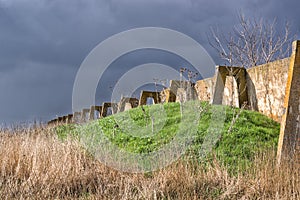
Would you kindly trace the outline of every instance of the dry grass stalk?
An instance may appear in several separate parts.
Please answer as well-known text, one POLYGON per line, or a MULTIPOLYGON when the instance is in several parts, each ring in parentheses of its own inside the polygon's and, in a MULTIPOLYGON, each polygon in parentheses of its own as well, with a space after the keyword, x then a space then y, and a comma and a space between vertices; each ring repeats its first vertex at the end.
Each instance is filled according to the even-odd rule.
POLYGON ((7 199, 300 199, 300 184, 299 167, 285 162, 279 170, 276 166, 275 151, 259 154, 253 168, 246 171, 242 171, 236 175, 230 175, 225 168, 218 163, 216 159, 206 167, 189 163, 185 161, 180 161, 159 171, 149 174, 132 174, 120 172, 107 167, 95 160, 84 151, 76 141, 70 140, 63 142, 57 139, 50 129, 45 128, 27 129, 17 130, 13 133, 3 130, 0 135, 0 199, 7 199))

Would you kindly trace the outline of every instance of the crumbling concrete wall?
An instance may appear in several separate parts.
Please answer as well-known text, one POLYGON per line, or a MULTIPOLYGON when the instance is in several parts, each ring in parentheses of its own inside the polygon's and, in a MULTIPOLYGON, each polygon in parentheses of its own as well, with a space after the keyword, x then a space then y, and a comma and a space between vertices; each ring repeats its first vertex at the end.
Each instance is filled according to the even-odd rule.
POLYGON ((195 89, 196 89, 198 95, 198 99, 202 101, 205 101, 212 102, 213 92, 214 94, 215 79, 216 81, 215 75, 214 77, 201 80, 197 81, 195 85, 195 89))
MULTIPOLYGON (((249 108, 253 110, 258 111, 279 122, 281 121, 281 117, 283 114, 283 104, 285 93, 285 86, 287 81, 287 77, 288 67, 290 62, 290 58, 286 58, 280 60, 250 68, 246 70, 246 82, 248 97, 248 104, 249 108)), ((201 80, 197 81, 195 86, 198 96, 199 100, 212 102, 215 90, 216 78, 216 74, 214 77, 201 80)), ((222 104, 227 105, 232 105, 238 107, 238 99, 239 95, 237 89, 237 83, 233 77, 227 76, 224 89, 223 95, 222 104)))
POLYGON ((163 103, 174 102, 176 101, 176 95, 169 89, 171 88, 167 88, 167 89, 162 90, 160 94, 161 98, 161 102, 163 103))
POLYGON ((216 69, 215 78, 216 76, 212 103, 215 104, 221 104, 224 102, 223 100, 225 88, 229 91, 227 95, 231 96, 233 100, 229 100, 231 106, 233 106, 234 91, 237 90, 238 96, 237 94, 238 100, 238 107, 242 107, 243 105, 247 103, 248 99, 247 87, 246 78, 246 72, 245 68, 241 67, 218 66, 217 66, 216 69), (229 87, 224 84, 226 84, 226 80, 230 80, 229 77, 235 78, 230 81, 227 82, 231 82, 230 89, 229 87), (236 88, 232 87, 234 86, 234 80, 236 81, 236 88))
POLYGON ((86 122, 90 119, 89 118, 90 109, 82 109, 81 116, 81 121, 79 122, 86 122))
POLYGON ((189 81, 183 80, 184 81, 176 80, 170 80, 170 87, 165 89, 160 92, 161 102, 161 103, 185 101, 193 100, 197 99, 197 91, 196 91, 193 83, 189 81))
POLYGON ((139 104, 139 100, 135 98, 127 97, 122 97, 119 103, 118 104, 118 111, 116 112, 121 112, 137 107, 139 104))
POLYGON ((238 91, 237 82, 235 78, 231 76, 228 76, 226 79, 223 95, 222 101, 222 105, 228 105, 236 107, 239 107, 239 96, 238 91))
MULTIPOLYGON (((139 105, 145 105, 148 97, 153 98, 156 103, 177 101, 179 96, 183 96, 188 97, 184 100, 193 100, 194 89, 199 100, 217 104, 233 105, 239 107, 246 103, 249 108, 260 112, 281 123, 281 127, 278 148, 278 157, 285 155, 289 156, 300 153, 300 41, 293 42, 293 52, 291 57, 247 69, 237 67, 217 66, 216 73, 213 77, 197 81, 194 87, 190 82, 174 80, 170 81, 170 88, 166 89, 161 92, 141 91, 139 105)), ((92 106, 91 109, 83 109, 82 113, 76 112, 72 115, 59 117, 48 122, 49 125, 55 125, 63 123, 76 123, 79 121, 87 121, 87 114, 89 114, 89 120, 93 120, 95 110, 98 110, 102 117, 106 116, 108 108, 111 107, 113 113, 117 113, 118 104, 107 102, 100 106, 92 106)), ((120 112, 131 108, 137 106, 137 99, 128 98, 123 100, 119 103, 120 112)))
POLYGON ((117 113, 118 107, 117 103, 108 102, 104 102, 102 105, 101 118, 106 117, 108 113, 109 108, 110 108, 112 113, 110 114, 114 114, 117 113))
POLYGON ((249 97, 248 101, 251 109, 258 111, 266 115, 279 122, 280 122, 284 110, 283 105, 285 94, 285 89, 287 80, 289 63, 290 63, 290 58, 284 58, 286 59, 279 60, 269 63, 253 67, 247 70, 247 76, 246 74, 248 93, 249 97))
POLYGON ((146 105, 147 103, 147 98, 153 98, 155 104, 157 104, 161 102, 160 96, 160 92, 147 91, 143 91, 142 89, 140 96, 139 105, 146 105))
MULTIPOLYGON (((225 82, 221 83, 221 85, 224 85, 224 88, 222 93, 222 97, 223 98, 219 97, 223 105, 229 105, 237 107, 239 107, 239 97, 237 83, 236 79, 232 76, 228 76, 228 73, 226 73, 226 77, 225 82)), ((216 80, 217 74, 213 77, 197 81, 195 85, 195 89, 196 89, 198 95, 198 99, 202 101, 207 101, 211 103, 213 102, 213 100, 216 84, 216 80)), ((219 104, 221 104, 220 101, 219 104)), ((223 86, 219 86, 222 87, 223 87, 223 86)))

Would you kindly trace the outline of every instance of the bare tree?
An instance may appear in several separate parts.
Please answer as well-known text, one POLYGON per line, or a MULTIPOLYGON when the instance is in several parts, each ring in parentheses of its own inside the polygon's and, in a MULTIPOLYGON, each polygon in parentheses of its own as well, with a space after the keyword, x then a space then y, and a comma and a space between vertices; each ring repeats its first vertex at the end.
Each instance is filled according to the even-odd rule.
POLYGON ((246 18, 241 12, 238 16, 238 24, 226 35, 218 30, 217 28, 211 28, 211 32, 210 37, 208 37, 210 45, 217 51, 221 59, 231 66, 242 66, 246 68, 269 62, 286 57, 289 55, 291 41, 294 37, 292 36, 289 24, 286 21, 284 28, 280 29, 276 26, 277 22, 276 19, 270 22, 262 18, 259 19, 255 18, 246 18))
MULTIPOLYGON (((289 23, 286 22, 283 27, 278 27, 276 19, 269 21, 262 18, 259 19, 255 18, 246 18, 243 13, 238 13, 238 22, 227 35, 225 34, 217 28, 211 28, 211 33, 208 38, 210 44, 217 52, 222 60, 225 61, 226 65, 233 66, 238 66, 248 68, 269 62, 289 56, 291 50, 290 45, 295 36, 291 34, 289 23)), ((230 132, 241 111, 237 113, 233 112, 233 117, 231 125, 228 132, 230 132)), ((233 83, 234 79, 232 77, 231 92, 232 100, 234 99, 234 90, 233 83)), ((230 76, 233 76, 233 68, 227 67, 230 76)), ((247 105, 239 105, 242 109, 247 105)), ((266 91, 269 91, 268 85, 266 85, 266 91)), ((233 105, 233 101, 231 101, 230 104, 233 105)))

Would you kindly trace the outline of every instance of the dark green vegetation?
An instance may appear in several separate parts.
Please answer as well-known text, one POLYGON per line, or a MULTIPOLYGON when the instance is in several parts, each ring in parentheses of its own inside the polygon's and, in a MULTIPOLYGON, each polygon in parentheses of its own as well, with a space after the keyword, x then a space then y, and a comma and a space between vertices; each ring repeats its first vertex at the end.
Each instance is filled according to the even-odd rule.
MULTIPOLYGON (((223 163, 233 169, 250 166, 256 154, 272 148, 276 148, 279 134, 280 124, 257 112, 228 107, 229 106, 212 106, 205 102, 199 103, 194 104, 193 113, 190 112, 191 116, 197 112, 201 115, 198 123, 197 132, 190 146, 188 155, 192 157, 198 157, 203 143, 206 137, 209 137, 207 130, 212 123, 216 123, 215 118, 212 119, 212 110, 218 107, 223 109, 224 113, 224 126, 222 129, 222 133, 218 141, 214 146, 212 153, 205 158, 209 160, 214 155, 223 163)), ((183 129, 187 131, 191 128, 191 124, 181 123, 182 121, 179 103, 167 103, 169 104, 146 106, 140 107, 121 113, 114 115, 82 125, 65 125, 57 128, 58 136, 63 139, 67 136, 70 135, 80 139, 83 134, 87 136, 96 130, 102 130, 104 135, 113 143, 127 151, 139 153, 147 153, 160 148, 165 144, 169 143, 178 132, 180 124, 183 124, 183 129), (163 110, 164 108, 164 112, 157 112, 163 110)), ((94 136, 92 136, 96 141, 100 139, 94 136)), ((184 117, 189 117, 189 114, 184 114, 184 117)))

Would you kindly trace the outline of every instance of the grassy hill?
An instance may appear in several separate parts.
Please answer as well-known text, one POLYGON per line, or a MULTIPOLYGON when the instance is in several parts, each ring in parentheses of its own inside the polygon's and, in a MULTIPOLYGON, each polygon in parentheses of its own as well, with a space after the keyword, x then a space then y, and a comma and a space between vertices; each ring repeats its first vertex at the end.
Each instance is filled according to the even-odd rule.
MULTIPOLYGON (((276 160, 276 152, 277 140, 279 132, 279 124, 256 112, 231 108, 224 106, 213 106, 203 102, 191 102, 188 107, 174 103, 141 107, 81 125, 67 125, 55 127, 43 127, 9 130, 0 130, 0 199, 299 199, 300 190, 299 171, 299 165, 295 166, 293 162, 283 162, 279 169, 276 160), (125 170, 116 170, 113 166, 95 159, 97 155, 92 147, 104 147, 105 156, 112 156, 105 145, 113 144, 127 152, 134 152, 139 154, 154 152, 163 148, 174 141, 176 137, 189 148, 181 159, 167 166, 149 173, 129 173, 125 170), (214 135, 217 142, 212 144, 213 150, 204 158, 202 157, 203 147, 208 146, 205 141, 214 141, 214 135), (185 137, 194 139, 186 143, 185 137)), ((134 159, 133 164, 138 162, 134 159)), ((121 161, 125 163, 126 159, 121 161)), ((146 165, 150 163, 141 163, 146 165)))
MULTIPOLYGON (((159 149, 172 141, 181 128, 180 137, 184 137, 186 132, 190 131, 191 127, 184 118, 190 118, 190 123, 195 113, 199 113, 199 118, 196 128, 196 134, 192 135, 193 139, 186 154, 191 157, 202 158, 199 154, 206 137, 210 138, 209 127, 214 123, 219 123, 215 120, 224 120, 220 136, 217 141, 213 146, 213 154, 223 163, 233 169, 250 166, 256 154, 271 148, 276 148, 278 140, 280 125, 276 122, 261 114, 256 112, 223 106, 210 105, 205 102, 193 102, 187 113, 181 118, 180 103, 171 103, 139 107, 128 111, 109 116, 105 118, 93 121, 83 125, 68 125, 60 126, 57 130, 59 137, 63 139, 68 135, 72 135, 79 139, 83 137, 93 138, 95 143, 100 141, 104 135, 111 143, 129 152, 138 153, 149 153, 159 149), (213 113, 216 108, 221 109, 221 114, 225 115, 219 119, 214 119, 213 113), (98 133, 102 131, 103 135, 94 133, 98 133)), ((206 156, 206 160, 212 158, 212 152, 206 156)))

